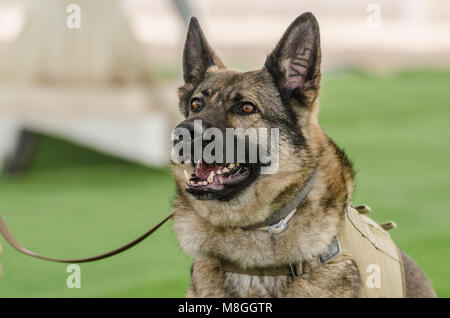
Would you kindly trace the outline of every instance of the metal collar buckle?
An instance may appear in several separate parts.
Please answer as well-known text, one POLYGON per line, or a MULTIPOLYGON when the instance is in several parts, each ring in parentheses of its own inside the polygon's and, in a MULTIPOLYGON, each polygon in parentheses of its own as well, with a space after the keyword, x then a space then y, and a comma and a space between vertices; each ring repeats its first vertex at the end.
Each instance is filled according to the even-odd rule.
POLYGON ((286 230, 287 228, 287 224, 285 220, 280 221, 280 222, 270 226, 268 226, 268 230, 269 234, 278 234, 286 230))

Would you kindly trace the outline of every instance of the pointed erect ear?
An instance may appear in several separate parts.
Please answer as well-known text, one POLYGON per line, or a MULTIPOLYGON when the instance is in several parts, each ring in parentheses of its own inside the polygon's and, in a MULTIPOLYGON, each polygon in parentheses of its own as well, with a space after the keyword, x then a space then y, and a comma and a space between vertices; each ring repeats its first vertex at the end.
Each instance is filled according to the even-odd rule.
POLYGON ((298 17, 289 27, 274 50, 268 57, 265 63, 266 69, 271 73, 283 96, 287 96, 289 100, 292 98, 302 103, 306 102, 308 104, 314 101, 317 96, 320 83, 320 64, 321 58, 319 29, 317 21, 311 13, 305 13, 298 17))
POLYGON ((185 83, 197 84, 202 80, 207 69, 212 66, 216 66, 218 68, 224 68, 224 64, 222 62, 216 55, 209 45, 204 35, 196 18, 192 17, 189 24, 187 36, 183 53, 183 63, 184 79, 185 83))

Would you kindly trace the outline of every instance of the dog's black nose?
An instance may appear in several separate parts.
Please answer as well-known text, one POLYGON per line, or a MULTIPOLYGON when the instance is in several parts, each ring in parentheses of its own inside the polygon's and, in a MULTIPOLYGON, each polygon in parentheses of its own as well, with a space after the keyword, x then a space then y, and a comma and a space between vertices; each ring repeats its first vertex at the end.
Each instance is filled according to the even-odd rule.
POLYGON ((174 128, 174 139, 176 143, 182 141, 192 143, 195 138, 202 138, 203 134, 207 128, 212 126, 203 120, 197 119, 190 119, 183 121, 174 128), (189 141, 185 140, 186 136, 190 136, 189 141))
POLYGON ((180 161, 184 162, 189 159, 196 162, 202 158, 203 149, 210 141, 203 138, 206 130, 212 126, 203 120, 197 119, 189 119, 182 122, 175 127, 173 131, 173 136, 174 146, 178 145, 180 150, 178 154, 184 158, 180 161), (194 149, 197 147, 199 149, 194 149), (189 150, 186 152, 184 151, 189 150))

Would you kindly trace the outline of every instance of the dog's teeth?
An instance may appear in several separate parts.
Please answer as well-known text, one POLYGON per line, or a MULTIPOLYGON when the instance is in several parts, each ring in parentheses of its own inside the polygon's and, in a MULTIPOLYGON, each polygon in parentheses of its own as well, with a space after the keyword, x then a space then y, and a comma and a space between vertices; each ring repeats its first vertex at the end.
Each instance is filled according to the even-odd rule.
POLYGON ((228 167, 229 169, 233 169, 235 166, 235 164, 233 163, 229 164, 228 167))
POLYGON ((240 163, 236 163, 236 166, 240 166, 240 163))
POLYGON ((208 177, 207 179, 208 183, 212 183, 214 178, 215 173, 214 172, 213 170, 208 177))
POLYGON ((188 172, 185 170, 184 169, 184 173, 186 181, 189 182, 190 177, 189 176, 188 172))
POLYGON ((203 181, 202 185, 204 185, 204 186, 208 184, 208 182, 207 181, 203 181))
POLYGON ((217 175, 221 175, 222 174, 222 170, 218 170, 216 173, 217 175))
POLYGON ((229 172, 229 169, 226 167, 222 169, 222 172, 225 173, 229 172))

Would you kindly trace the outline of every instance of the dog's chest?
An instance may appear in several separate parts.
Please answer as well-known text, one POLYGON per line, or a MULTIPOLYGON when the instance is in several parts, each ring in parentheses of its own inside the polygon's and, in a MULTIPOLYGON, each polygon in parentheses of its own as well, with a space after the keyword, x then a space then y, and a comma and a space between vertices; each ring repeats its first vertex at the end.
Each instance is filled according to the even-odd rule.
POLYGON ((223 282, 224 286, 224 290, 228 297, 283 297, 283 292, 291 279, 289 276, 258 276, 235 273, 224 273, 224 278, 223 282))

